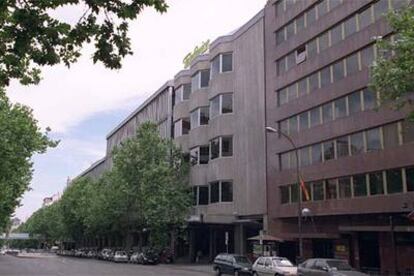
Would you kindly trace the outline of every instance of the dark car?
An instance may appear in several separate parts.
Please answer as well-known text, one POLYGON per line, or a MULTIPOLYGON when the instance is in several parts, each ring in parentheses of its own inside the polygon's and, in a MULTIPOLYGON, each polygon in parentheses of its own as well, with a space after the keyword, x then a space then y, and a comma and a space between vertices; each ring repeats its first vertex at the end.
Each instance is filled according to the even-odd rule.
POLYGON ((149 248, 151 249, 147 249, 142 252, 139 253, 137 257, 137 262, 140 264, 158 264, 159 262, 159 256, 157 252, 153 249, 149 248))
POLYGON ((252 275, 252 265, 248 258, 244 256, 240 255, 230 254, 224 253, 216 256, 213 263, 213 268, 217 275, 227 274, 230 275, 252 275))
POLYGON ((369 275, 357 271, 350 266, 346 260, 336 259, 309 259, 298 266, 298 275, 301 276, 367 276, 369 275))

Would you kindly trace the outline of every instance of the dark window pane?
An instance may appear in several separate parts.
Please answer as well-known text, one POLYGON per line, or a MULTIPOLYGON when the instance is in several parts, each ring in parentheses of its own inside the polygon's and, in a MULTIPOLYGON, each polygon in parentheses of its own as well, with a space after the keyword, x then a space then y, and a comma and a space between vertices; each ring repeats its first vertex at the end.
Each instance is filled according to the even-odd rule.
POLYGON ((211 62, 211 77, 213 78, 215 76, 220 73, 220 55, 217 55, 211 62))
POLYGON ((318 78, 319 73, 317 72, 309 76, 309 86, 310 92, 319 88, 319 76, 318 78))
POLYGON ((221 196, 221 201, 224 202, 232 202, 233 200, 233 191, 232 186, 233 188, 232 182, 221 182, 221 187, 222 191, 221 196))
POLYGON ((380 130, 379 128, 374 128, 376 129, 372 129, 367 131, 366 132, 367 150, 367 152, 381 149, 380 130))
POLYGON ((288 94, 288 100, 289 102, 297 98, 297 86, 295 82, 294 84, 293 84, 288 87, 287 86, 288 94))
POLYGON ((361 30, 366 27, 372 23, 372 18, 371 7, 368 7, 368 8, 364 10, 360 13, 359 14, 359 24, 360 30, 361 30))
POLYGON ((306 13, 307 17, 307 27, 309 27, 316 19, 316 8, 314 7, 312 8, 306 13))
POLYGON ((323 104, 322 109, 323 123, 326 123, 333 120, 333 112, 332 103, 328 103, 324 105, 323 104))
POLYGON ((284 186, 280 187, 281 200, 281 204, 284 204, 289 203, 289 187, 287 186, 284 186))
POLYGON ((191 92, 191 83, 187 83, 189 84, 183 84, 183 100, 188 100, 191 92))
POLYGON ((348 98, 349 112, 350 114, 355 113, 361 111, 361 92, 359 91, 357 92, 355 92, 349 95, 348 98))
POLYGON ((317 53, 317 41, 318 40, 314 39, 309 42, 308 42, 306 46, 307 50, 307 57, 309 58, 316 55, 317 53))
POLYGON ((401 169, 394 169, 392 170, 388 170, 386 171, 387 181, 387 190, 388 194, 399 193, 403 192, 403 188, 402 177, 401 169))
POLYGON ((336 199, 337 197, 337 186, 336 179, 331 179, 326 181, 325 182, 325 187, 326 195, 326 199, 336 199))
POLYGON ((192 81, 191 83, 192 91, 198 90, 200 87, 200 74, 198 71, 196 74, 192 76, 192 81))
POLYGON ((389 7, 388 6, 388 0, 380 0, 374 4, 374 12, 375 20, 378 20, 379 18, 387 13, 389 7))
POLYGON ((296 20, 296 32, 298 33, 304 29, 305 20, 304 15, 299 16, 296 20))
POLYGON ((349 198, 352 196, 351 187, 351 179, 348 177, 344 177, 346 178, 342 178, 338 179, 339 194, 339 198, 349 198))
POLYGON ((190 117, 191 127, 193 129, 199 126, 199 109, 197 109, 195 110, 190 113, 190 117))
POLYGON ((207 125, 209 121, 209 107, 201 107, 200 110, 200 125, 207 125))
POLYGON ((209 201, 209 190, 208 186, 200 186, 198 187, 199 191, 199 200, 198 205, 208 205, 209 201))
POLYGON ((336 82, 344 78, 344 65, 343 61, 340 61, 336 63, 332 66, 333 74, 333 81, 336 82))
POLYGON ((323 87, 331 83, 331 73, 330 66, 327 67, 321 70, 320 75, 321 73, 321 87, 323 87))
POLYGON ((191 127, 190 118, 186 118, 182 119, 182 135, 188 134, 191 127))
POLYGON ((309 147, 306 147, 299 150, 300 158, 300 167, 304 167, 309 165, 310 164, 309 147))
POLYGON ((203 87, 207 87, 209 86, 210 74, 210 70, 208 69, 209 70, 204 70, 200 71, 201 77, 200 87, 203 88, 203 87))
POLYGON ((317 182, 313 182, 313 200, 315 201, 324 200, 324 188, 322 180, 317 182))
POLYGON ((402 122, 402 131, 403 141, 404 145, 406 143, 414 142, 414 122, 410 122, 406 120, 402 122))
POLYGON ((292 134, 297 132, 298 130, 298 121, 297 116, 294 116, 289 119, 289 133, 292 134))
POLYGON ((233 94, 223 94, 222 96, 221 94, 222 100, 222 114, 231 113, 233 112, 233 94))
POLYGON ((195 207, 197 204, 198 191, 197 187, 192 187, 193 197, 193 201, 192 203, 195 207))
POLYGON ((297 202, 298 200, 298 195, 299 195, 298 191, 298 187, 295 183, 295 185, 290 185, 291 195, 291 202, 297 202))
POLYGON ((277 74, 279 75, 283 74, 286 70, 286 58, 284 57, 280 59, 277 62, 277 74))
POLYGON ((310 127, 313 127, 317 125, 321 124, 320 108, 318 107, 313 109, 310 112, 310 127))
POLYGON ((318 11, 318 18, 320 18, 328 12, 328 0, 325 0, 321 2, 316 6, 318 11))
POLYGON ((373 173, 370 173, 369 176, 370 195, 375 195, 384 194, 383 176, 382 172, 377 172, 373 173))
POLYGON ((353 75, 355 72, 359 71, 358 57, 358 53, 356 53, 346 58, 346 60, 347 76, 353 75))
POLYGON ((363 134, 361 133, 357 133, 350 136, 351 140, 351 155, 356 155, 363 152, 364 150, 363 134))
POLYGON ((374 58, 374 48, 372 45, 368 47, 363 49, 361 52, 361 61, 362 67, 369 67, 373 64, 374 58))
POLYGON ((298 91, 299 97, 306 95, 308 90, 307 83, 307 79, 305 78, 301 80, 298 83, 298 91))
POLYGON ((291 53, 287 56, 287 70, 288 70, 295 66, 296 64, 296 53, 295 51, 291 53))
POLYGON ((199 149, 200 154, 199 161, 200 164, 208 164, 209 158, 209 146, 207 145, 205 146, 200 146, 199 149))
POLYGON ((287 25, 286 25, 285 29, 286 27, 286 38, 287 40, 294 35, 294 26, 293 22, 291 23, 290 23, 287 25))
POLYGON ((337 149, 338 157, 345 157, 350 155, 349 152, 349 147, 348 136, 343 136, 345 137, 341 137, 336 140, 337 145, 337 149))
POLYGON ((308 128, 309 128, 309 117, 308 112, 305 112, 299 115, 299 117, 300 131, 304 130, 308 128))
POLYGON ((363 92, 364 106, 364 110, 368 110, 373 109, 377 107, 377 100, 376 93, 367 89, 364 89, 363 92))
POLYGON ((398 129, 398 125, 397 123, 393 123, 391 124, 390 124, 383 126, 382 131, 383 129, 383 136, 384 148, 389 148, 394 147, 399 145, 398 129))
POLYGON ((409 192, 413 192, 414 190, 414 167, 410 167, 405 169, 406 176, 407 190, 409 192))
POLYGON ((278 45, 285 41, 285 29, 284 27, 282 28, 276 32, 276 45, 278 45))
POLYGON ((232 137, 223 137, 221 138, 222 146, 222 156, 232 156, 233 154, 233 144, 232 137))
POLYGON ((210 203, 214 203, 219 202, 219 182, 214 182, 210 183, 210 203))
POLYGON ((222 72, 228 72, 233 70, 233 54, 231 53, 226 53, 222 55, 222 72))
POLYGON ((352 17, 345 21, 344 25, 344 29, 345 37, 347 37, 356 32, 357 31, 357 27, 356 16, 352 16, 352 17))
POLYGON ((196 165, 198 164, 199 156, 199 148, 197 147, 190 150, 190 164, 192 165, 196 165))
POLYGON ((342 41, 343 37, 342 32, 342 24, 340 24, 336 26, 330 31, 331 35, 331 46, 335 45, 336 44, 341 41, 342 41))
POLYGON ((359 175, 353 176, 353 180, 354 194, 355 197, 365 196, 367 195, 367 191, 366 178, 365 174, 363 174, 359 175))
POLYGON ((219 157, 219 148, 220 150, 219 142, 219 138, 217 138, 210 141, 210 149, 211 159, 214 159, 219 157))
POLYGON ((328 141, 323 143, 324 149, 324 160, 327 161, 333 159, 335 159, 335 150, 334 141, 328 141))
POLYGON ((211 118, 213 118, 220 114, 220 96, 217 96, 210 100, 210 114, 211 118))
POLYGON ((288 102, 287 94, 287 90, 285 89, 281 89, 283 90, 279 90, 278 95, 278 101, 279 105, 282 105, 288 102))
POLYGON ((317 163, 322 162, 322 148, 321 144, 316 144, 312 146, 311 145, 312 157, 312 164, 316 164, 317 163))
POLYGON ((319 44, 319 53, 323 52, 323 51, 329 47, 329 34, 330 33, 326 32, 318 38, 319 44))
POLYGON ((339 99, 334 102, 335 110, 335 119, 341 118, 347 116, 346 105, 346 98, 344 97, 339 99))
POLYGON ((281 0, 277 2, 276 2, 275 6, 276 12, 276 16, 281 16, 284 12, 284 2, 285 1, 281 0))

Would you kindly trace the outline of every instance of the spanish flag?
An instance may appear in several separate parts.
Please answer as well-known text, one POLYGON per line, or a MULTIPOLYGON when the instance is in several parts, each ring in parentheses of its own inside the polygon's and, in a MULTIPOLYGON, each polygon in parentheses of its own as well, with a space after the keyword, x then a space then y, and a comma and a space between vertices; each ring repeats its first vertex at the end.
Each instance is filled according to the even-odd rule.
POLYGON ((302 176, 300 174, 300 186, 303 194, 307 202, 308 201, 310 200, 310 196, 308 190, 309 189, 307 189, 302 176))

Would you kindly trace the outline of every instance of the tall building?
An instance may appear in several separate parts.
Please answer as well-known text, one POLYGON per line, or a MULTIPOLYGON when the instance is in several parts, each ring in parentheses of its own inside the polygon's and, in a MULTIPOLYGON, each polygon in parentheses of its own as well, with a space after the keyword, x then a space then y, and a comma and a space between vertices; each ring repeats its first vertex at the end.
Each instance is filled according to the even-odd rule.
POLYGON ((300 173, 306 186, 300 196, 296 178, 296 160, 294 148, 282 134, 267 133, 267 169, 269 232, 287 240, 280 247, 280 254, 293 258, 298 254, 297 249, 299 235, 297 219, 299 195, 306 210, 302 230, 304 257, 340 257, 348 259, 358 269, 395 273, 395 268, 402 272, 413 268, 412 257, 414 253, 414 228, 405 215, 414 208, 414 125, 404 121, 405 111, 398 112, 382 107, 377 112, 378 96, 368 89, 370 66, 375 58, 384 53, 379 52, 373 38, 396 39, 383 16, 388 10, 401 8, 409 2, 402 0, 359 1, 336 0, 308 1, 281 0, 268 2, 265 9, 266 93, 266 124, 290 136, 298 149, 300 173))

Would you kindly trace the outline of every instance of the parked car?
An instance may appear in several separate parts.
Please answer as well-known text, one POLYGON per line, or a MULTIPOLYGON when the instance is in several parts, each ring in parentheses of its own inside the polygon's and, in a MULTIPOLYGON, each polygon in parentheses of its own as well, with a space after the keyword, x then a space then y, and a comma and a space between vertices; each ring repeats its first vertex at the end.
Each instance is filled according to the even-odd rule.
POLYGON ((141 252, 139 254, 137 258, 139 264, 158 264, 159 260, 159 257, 156 251, 150 248, 145 250, 144 250, 141 252))
POLYGON ((164 249, 160 251, 159 256, 160 263, 169 264, 173 262, 174 260, 173 255, 170 249, 171 248, 164 248, 164 249))
POLYGON ((288 276, 289 275, 297 275, 297 267, 292 264, 287 258, 281 257, 259 257, 255 262, 252 267, 253 275, 257 276, 272 275, 288 276))
POLYGON ((128 262, 129 260, 127 253, 124 251, 116 251, 113 258, 113 261, 118 263, 119 262, 128 262))
POLYGON ((110 259, 111 249, 103 249, 101 252, 101 259, 105 260, 109 260, 110 259))
POLYGON ((368 276, 368 274, 362 273, 357 271, 350 266, 346 260, 336 259, 322 259, 309 259, 298 266, 298 275, 303 276, 368 276))
POLYGON ((138 263, 138 258, 140 254, 140 252, 134 252, 131 256, 129 261, 131 262, 129 263, 138 263))
POLYGON ((240 255, 223 253, 216 256, 213 263, 213 268, 217 275, 227 274, 230 275, 252 275, 252 265, 250 261, 247 257, 240 255))

